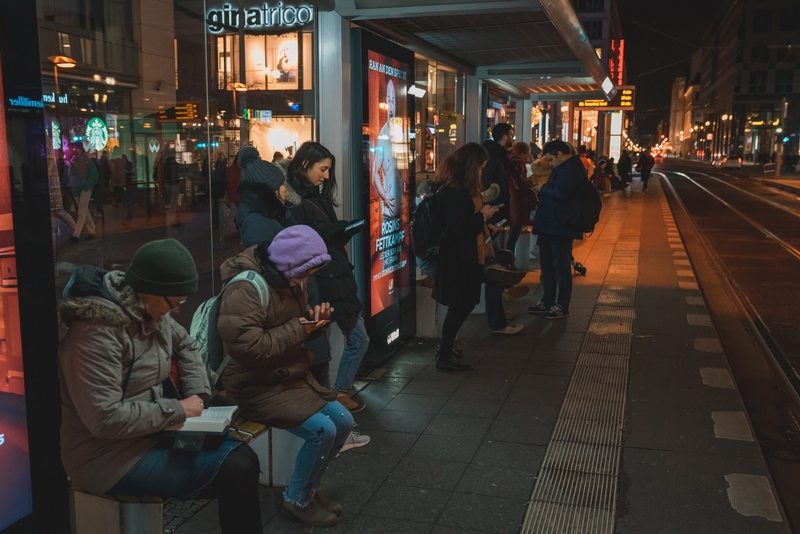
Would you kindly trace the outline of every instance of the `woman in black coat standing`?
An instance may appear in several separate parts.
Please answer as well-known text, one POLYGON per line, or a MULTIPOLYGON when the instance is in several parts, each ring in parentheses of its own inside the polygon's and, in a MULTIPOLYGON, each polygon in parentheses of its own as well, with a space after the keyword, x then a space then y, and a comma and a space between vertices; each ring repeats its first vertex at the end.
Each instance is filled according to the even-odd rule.
POLYGON ((433 297, 439 303, 448 306, 442 333, 442 342, 436 355, 437 369, 461 371, 472 368, 458 360, 459 353, 454 352, 454 344, 457 333, 474 308, 480 301, 480 294, 483 277, 483 262, 485 255, 485 222, 498 211, 495 207, 483 204, 480 189, 481 172, 488 159, 485 149, 476 143, 468 143, 457 150, 442 163, 437 170, 437 180, 442 184, 437 194, 437 206, 446 229, 441 239, 441 247, 437 265, 433 297))
MULTIPOLYGON (((348 394, 362 360, 368 348, 369 340, 363 320, 360 316, 362 305, 357 294, 357 285, 345 246, 359 230, 346 230, 350 222, 338 220, 334 210, 336 202, 335 156, 326 148, 317 142, 306 142, 298 150, 288 167, 288 183, 302 199, 290 211, 295 223, 307 225, 315 229, 326 243, 331 261, 315 275, 321 302, 329 302, 334 309, 331 319, 341 330, 346 340, 334 387, 338 395, 337 400, 354 413, 365 409, 365 403, 351 398, 348 394)), ((323 363, 315 350, 315 364, 312 368, 312 374, 323 384, 328 366, 316 367, 323 363)))

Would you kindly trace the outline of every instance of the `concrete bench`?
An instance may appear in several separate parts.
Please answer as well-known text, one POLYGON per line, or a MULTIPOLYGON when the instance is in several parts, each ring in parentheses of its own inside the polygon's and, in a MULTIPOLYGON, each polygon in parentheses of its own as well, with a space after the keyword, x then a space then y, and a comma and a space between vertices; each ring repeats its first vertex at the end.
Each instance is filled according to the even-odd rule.
MULTIPOLYGON (((164 534, 164 508, 171 500, 153 496, 129 497, 116 497, 108 495, 94 495, 86 492, 72 482, 69 489, 72 534, 164 534)), ((270 429, 264 425, 247 420, 239 416, 232 425, 231 435, 248 444, 263 435, 270 433, 270 429)))

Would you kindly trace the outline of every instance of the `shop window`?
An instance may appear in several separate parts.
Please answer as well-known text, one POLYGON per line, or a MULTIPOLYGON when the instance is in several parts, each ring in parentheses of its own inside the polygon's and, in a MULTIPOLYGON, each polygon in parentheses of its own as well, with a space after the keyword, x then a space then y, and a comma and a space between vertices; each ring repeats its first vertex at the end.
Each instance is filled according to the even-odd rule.
POLYGON ((298 33, 289 33, 278 36, 245 36, 245 65, 246 83, 249 90, 297 90, 299 86, 299 58, 298 33))
POLYGON ((231 90, 231 85, 237 81, 236 73, 238 69, 238 36, 227 35, 223 37, 217 37, 217 88, 221 90, 231 90))
POLYGON ((772 28, 772 9, 756 9, 753 16, 753 32, 769 32, 772 28))
POLYGON ((785 8, 781 9, 779 23, 779 31, 798 31, 800 28, 800 8, 785 8))
POLYGON ((58 38, 61 54, 72 58, 72 52, 70 42, 70 38, 69 34, 58 32, 58 38))
POLYGON ((577 13, 594 12, 603 12, 605 9, 605 0, 573 0, 572 4, 574 8, 577 13))
POLYGON ((749 74, 749 94, 762 93, 766 93, 767 87, 767 81, 768 71, 764 70, 759 71, 751 71, 749 74))
POLYGON ((303 90, 312 90, 314 86, 313 71, 314 73, 313 52, 313 34, 310 32, 302 32, 302 68, 303 90))
POLYGON ((94 65, 93 57, 92 52, 92 40, 87 38, 81 38, 81 50, 82 54, 83 62, 88 65, 94 65))
POLYGON ((598 40, 603 39, 603 20, 593 20, 591 21, 584 21, 583 24, 587 35, 590 40, 598 40))
POLYGON ((777 70, 775 74, 775 93, 793 93, 793 86, 794 70, 777 70))

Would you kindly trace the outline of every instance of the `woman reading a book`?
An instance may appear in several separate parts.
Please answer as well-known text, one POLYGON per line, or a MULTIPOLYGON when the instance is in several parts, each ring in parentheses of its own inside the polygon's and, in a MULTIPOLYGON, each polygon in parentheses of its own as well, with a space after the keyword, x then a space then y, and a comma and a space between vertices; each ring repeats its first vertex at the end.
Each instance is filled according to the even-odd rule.
POLYGON ((259 460, 249 446, 229 437, 216 447, 205 447, 199 452, 173 450, 173 443, 160 432, 191 417, 201 416, 211 392, 204 360, 187 331, 169 316, 198 288, 198 275, 191 253, 175 239, 149 242, 136 252, 127 271, 108 271, 91 266, 78 267, 66 288, 59 316, 67 330, 59 346, 62 417, 61 439, 63 464, 70 479, 82 489, 96 495, 173 497, 183 500, 195 498, 218 498, 221 533, 262 534, 262 526, 258 492, 259 460), (170 360, 177 358, 183 400, 165 397, 164 390, 169 380, 170 360))
POLYGON ((281 230, 269 244, 265 242, 247 249, 226 261, 220 268, 222 281, 227 282, 242 272, 251 271, 264 278, 269 286, 270 298, 265 311, 254 285, 245 280, 231 283, 221 296, 218 328, 226 352, 232 359, 223 371, 222 382, 228 395, 236 401, 244 417, 267 426, 284 429, 306 441, 297 456, 294 471, 284 494, 284 510, 307 525, 317 527, 334 526, 343 508, 319 492, 320 480, 331 461, 337 456, 355 424, 350 413, 337 399, 336 393, 321 386, 310 372, 312 357, 304 344, 328 324, 333 309, 326 302, 309 309, 305 285, 308 278, 331 261, 326 244, 315 230, 306 225, 296 225, 281 230))

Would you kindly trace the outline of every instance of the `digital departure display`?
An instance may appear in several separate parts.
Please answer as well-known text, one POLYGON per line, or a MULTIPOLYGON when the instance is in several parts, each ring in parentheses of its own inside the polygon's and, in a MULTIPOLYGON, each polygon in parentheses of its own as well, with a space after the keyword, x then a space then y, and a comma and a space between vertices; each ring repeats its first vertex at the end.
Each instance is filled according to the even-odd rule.
MULTIPOLYGON (((11 221, 11 194, 5 108, 0 104, 0 325, 0 471, 2 479, 0 486, 0 531, 33 512, 28 438, 21 351, 18 296, 16 284, 16 266, 13 243, 13 229, 11 221)), ((2 72, 0 67, 0 102, 5 102, 3 93, 2 72)))
POLYGON ((407 97, 409 65, 373 51, 368 50, 368 104, 369 116, 365 118, 368 125, 370 194, 369 198, 371 313, 372 317, 395 304, 410 293, 411 269, 409 228, 410 214, 409 182, 410 176, 410 120, 407 97))

